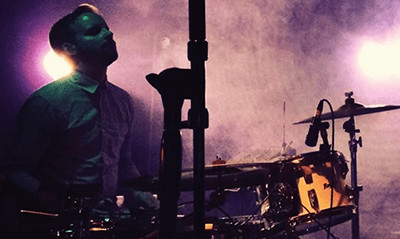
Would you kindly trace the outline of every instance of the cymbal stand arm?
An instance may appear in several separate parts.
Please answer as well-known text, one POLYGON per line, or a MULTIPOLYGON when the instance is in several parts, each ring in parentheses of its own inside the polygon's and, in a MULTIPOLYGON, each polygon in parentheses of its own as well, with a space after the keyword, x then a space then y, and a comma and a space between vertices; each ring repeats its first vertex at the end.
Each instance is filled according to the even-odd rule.
POLYGON ((354 116, 350 116, 350 119, 343 124, 343 128, 349 134, 350 138, 349 142, 349 146, 351 157, 351 185, 354 191, 354 202, 356 206, 355 210, 355 214, 352 220, 352 239, 360 239, 359 228, 359 192, 362 191, 362 186, 358 185, 357 178, 357 148, 359 144, 362 148, 362 143, 361 136, 357 141, 356 137, 356 133, 360 133, 360 130, 355 128, 354 116))

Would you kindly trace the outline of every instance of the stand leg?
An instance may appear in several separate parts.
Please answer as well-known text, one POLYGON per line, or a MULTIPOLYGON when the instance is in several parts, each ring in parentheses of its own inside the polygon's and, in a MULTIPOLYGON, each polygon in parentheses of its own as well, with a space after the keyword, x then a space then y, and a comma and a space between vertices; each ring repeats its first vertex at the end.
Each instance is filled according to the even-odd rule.
POLYGON ((164 131, 162 141, 160 173, 160 226, 159 231, 160 235, 160 239, 168 239, 176 237, 177 204, 179 197, 179 185, 181 174, 182 155, 181 138, 179 130, 174 131, 164 131))
POLYGON ((194 194, 194 198, 195 202, 194 209, 195 216, 194 221, 194 226, 195 238, 202 239, 204 238, 204 227, 205 223, 204 214, 205 211, 204 180, 204 130, 197 130, 199 131, 194 130, 194 188, 195 186, 194 194))

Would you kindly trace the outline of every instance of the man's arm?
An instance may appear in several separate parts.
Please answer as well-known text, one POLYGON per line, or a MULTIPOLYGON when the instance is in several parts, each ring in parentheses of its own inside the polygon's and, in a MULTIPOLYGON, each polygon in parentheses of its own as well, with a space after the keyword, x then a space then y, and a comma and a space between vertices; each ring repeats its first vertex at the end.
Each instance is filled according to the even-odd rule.
POLYGON ((54 132, 55 114, 56 114, 48 102, 40 96, 31 96, 23 105, 17 117, 17 121, 15 127, 12 144, 6 164, 6 172, 7 180, 21 193, 31 197, 35 197, 39 189, 40 184, 39 180, 35 177, 37 173, 37 167, 41 159, 44 157, 52 142, 52 137, 54 132))
MULTIPOLYGON (((129 122, 129 131, 125 138, 124 142, 122 146, 120 154, 119 169, 119 176, 118 180, 120 184, 132 179, 141 176, 135 164, 135 159, 133 153, 133 138, 133 111, 132 100, 129 101, 131 116, 129 122)), ((125 203, 129 209, 136 209, 143 208, 147 210, 155 210, 159 209, 159 201, 153 197, 153 195, 149 192, 138 191, 128 187, 120 187, 119 192, 124 195, 125 199, 125 203)))

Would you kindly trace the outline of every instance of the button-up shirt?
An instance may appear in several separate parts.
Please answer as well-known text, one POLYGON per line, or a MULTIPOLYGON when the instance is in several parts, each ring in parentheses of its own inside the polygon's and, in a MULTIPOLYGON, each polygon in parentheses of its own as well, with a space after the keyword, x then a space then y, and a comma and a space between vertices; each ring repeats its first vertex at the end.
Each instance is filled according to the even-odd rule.
POLYGON ((11 181, 24 191, 31 194, 35 194, 41 184, 79 185, 92 184, 102 184, 104 197, 114 197, 117 193, 119 182, 139 176, 138 172, 133 162, 131 151, 131 142, 133 115, 132 99, 127 92, 106 80, 101 83, 79 72, 75 72, 71 75, 46 85, 33 93, 26 101, 18 114, 15 135, 9 165, 9 177, 11 181))

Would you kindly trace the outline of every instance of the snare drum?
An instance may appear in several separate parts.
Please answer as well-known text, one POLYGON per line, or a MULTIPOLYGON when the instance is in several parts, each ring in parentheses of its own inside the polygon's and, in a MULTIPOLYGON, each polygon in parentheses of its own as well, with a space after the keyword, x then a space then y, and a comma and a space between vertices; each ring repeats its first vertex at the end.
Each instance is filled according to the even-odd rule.
POLYGON ((301 235, 319 230, 327 226, 340 224, 350 219, 354 214, 355 206, 353 202, 352 190, 345 184, 345 178, 348 171, 346 160, 342 153, 336 151, 333 154, 323 155, 318 152, 313 152, 295 156, 288 158, 277 164, 274 170, 276 172, 267 188, 267 199, 262 206, 262 214, 268 223, 268 228, 265 230, 267 234, 281 234, 285 233, 289 230, 297 235, 301 235))

